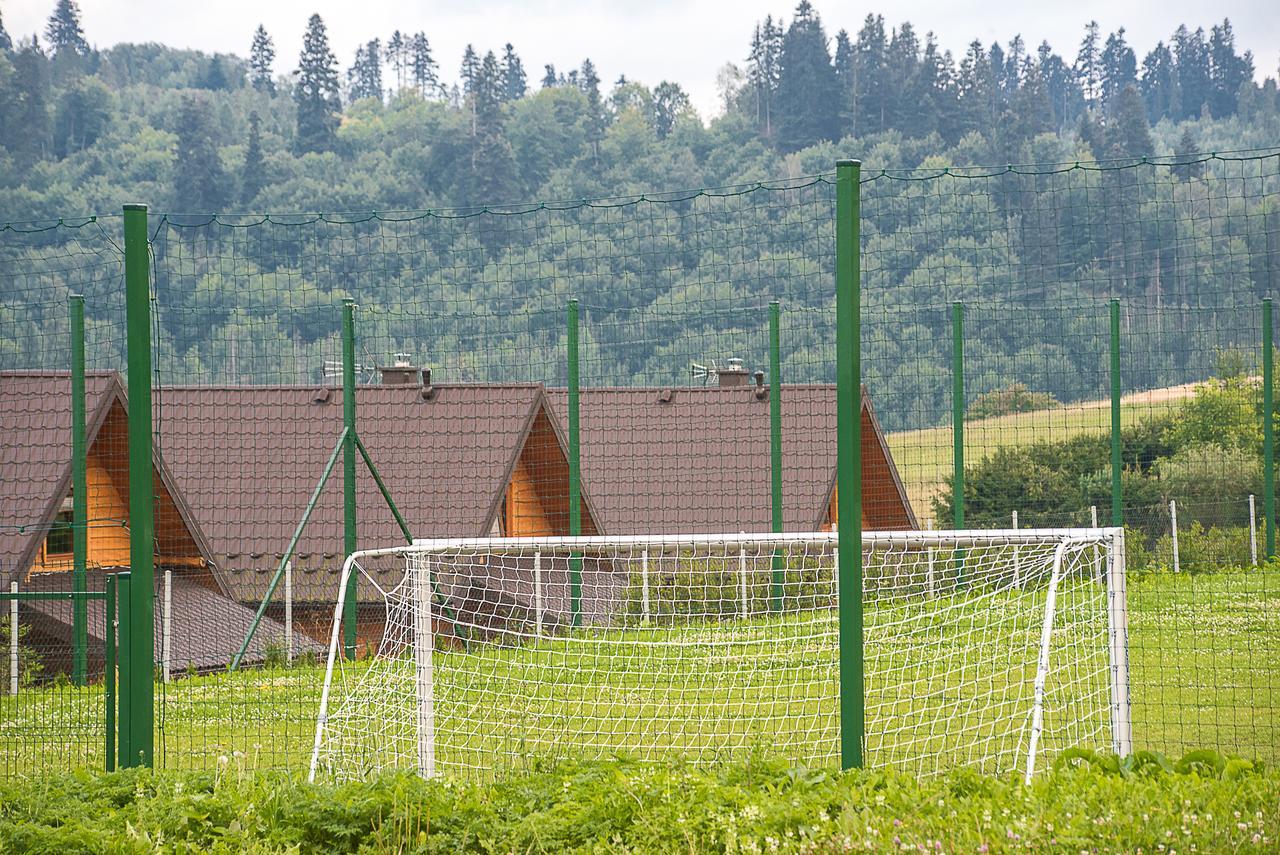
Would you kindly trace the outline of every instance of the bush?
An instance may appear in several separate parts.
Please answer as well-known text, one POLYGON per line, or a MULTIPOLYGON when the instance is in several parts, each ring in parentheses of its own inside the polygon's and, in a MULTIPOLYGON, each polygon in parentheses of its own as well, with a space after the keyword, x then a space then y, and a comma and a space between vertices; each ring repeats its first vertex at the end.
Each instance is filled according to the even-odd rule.
POLYGON ((970 404, 965 414, 965 420, 975 420, 1047 409, 1061 406, 1061 402, 1048 392, 1034 392, 1022 383, 1014 383, 1004 388, 982 393, 970 404))
POLYGON ((931 852, 1146 851, 1252 852, 1274 851, 1280 834, 1280 775, 1238 758, 1197 750, 1176 761, 1142 750, 1123 760, 1086 750, 1067 750, 1030 785, 965 770, 920 779, 885 771, 837 772, 756 757, 701 769, 678 763, 643 763, 627 760, 541 764, 496 784, 425 781, 407 774, 342 785, 307 785, 292 777, 244 774, 233 766, 219 773, 154 773, 142 769, 0 782, 0 851, 61 853, 170 851, 339 852, 755 852, 920 851, 931 852))
POLYGON ((1165 500, 1176 499, 1181 520, 1197 520, 1206 526, 1248 525, 1247 495, 1252 494, 1260 497, 1263 491, 1262 459, 1251 449, 1231 448, 1213 444, 1196 444, 1179 450, 1171 456, 1158 461, 1156 469, 1163 485, 1165 500))
MULTIPOLYGON (((1199 574, 1239 568, 1252 565, 1248 527, 1206 527, 1196 520, 1185 524, 1180 518, 1178 543, 1179 568, 1182 572, 1199 574)), ((1172 533, 1166 533, 1156 539, 1151 551, 1151 561, 1154 565, 1169 569, 1173 567, 1172 533)), ((1137 566, 1130 557, 1129 566, 1137 566)))

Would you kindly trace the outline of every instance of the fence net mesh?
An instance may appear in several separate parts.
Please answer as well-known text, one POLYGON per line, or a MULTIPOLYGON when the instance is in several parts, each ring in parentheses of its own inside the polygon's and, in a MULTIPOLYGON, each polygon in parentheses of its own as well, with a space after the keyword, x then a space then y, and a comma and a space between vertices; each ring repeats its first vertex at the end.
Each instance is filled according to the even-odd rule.
MULTIPOLYGON (((323 652, 346 553, 426 537, 696 534, 828 530, 839 523, 835 460, 834 177, 828 174, 712 190, 504 208, 313 216, 150 215, 156 512, 157 757, 167 767, 210 767, 226 756, 256 767, 305 769, 319 697, 323 652), (570 505, 569 300, 577 300, 581 493, 576 515, 570 505), (354 301, 355 441, 344 441, 343 320, 345 299, 354 301), (778 351, 771 359, 771 303, 777 302, 778 351)), ((1135 745, 1176 753, 1204 746, 1276 760, 1280 696, 1280 578, 1268 558, 1263 441, 1261 301, 1280 285, 1280 154, 1273 152, 993 169, 863 169, 861 188, 864 530, 1007 528, 1111 523, 1110 300, 1118 300, 1124 520, 1127 538, 1135 745), (958 437, 964 485, 955 480, 958 437)), ((0 226, 1 466, 0 583, 67 588, 66 531, 86 528, 89 590, 128 563, 123 252, 119 217, 0 226), (84 522, 67 517, 71 349, 67 299, 82 293, 86 318, 89 508, 84 522)), ((0 697, 10 770, 80 762, 35 735, 31 719, 76 721, 72 694, 99 709, 102 641, 90 632, 87 686, 66 679, 72 631, 37 602, 20 602, 20 692, 0 697)), ((357 589, 350 652, 361 657, 380 644, 383 604, 357 589)), ((95 745, 103 724, 71 724, 95 745)))

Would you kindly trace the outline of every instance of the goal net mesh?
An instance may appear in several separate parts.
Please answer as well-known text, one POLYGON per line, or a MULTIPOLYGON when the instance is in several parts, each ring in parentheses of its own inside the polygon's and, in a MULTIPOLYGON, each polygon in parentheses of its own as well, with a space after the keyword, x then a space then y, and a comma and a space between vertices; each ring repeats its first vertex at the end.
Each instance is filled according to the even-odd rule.
MULTIPOLYGON (((382 640, 361 648, 355 661, 342 657, 336 621, 313 763, 313 776, 358 779, 389 769, 483 778, 548 759, 622 756, 709 763, 752 755, 779 757, 810 767, 839 765, 840 642, 835 534, 556 540, 491 539, 356 554, 350 565, 361 591, 374 592, 386 603, 382 640)), ((867 764, 925 773, 963 766, 999 773, 1026 770, 1040 675, 1042 686, 1040 756, 1074 745, 1112 746, 1112 633, 1108 581, 1113 541, 1100 530, 1083 535, 971 533, 950 543, 946 533, 866 534, 863 554, 867 764)))

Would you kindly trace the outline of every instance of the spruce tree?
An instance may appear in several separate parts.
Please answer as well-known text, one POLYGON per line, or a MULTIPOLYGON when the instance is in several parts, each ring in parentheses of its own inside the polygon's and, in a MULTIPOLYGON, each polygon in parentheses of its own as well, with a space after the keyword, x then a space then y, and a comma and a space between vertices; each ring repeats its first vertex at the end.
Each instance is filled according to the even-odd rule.
POLYGON ((776 24, 771 16, 766 16, 764 22, 756 27, 753 36, 747 71, 748 81, 754 92, 758 128, 766 139, 773 138, 773 110, 781 69, 782 40, 784 35, 780 20, 776 24))
POLYGON ((1208 47, 1210 90, 1208 99, 1211 113, 1216 119, 1236 114, 1238 95, 1242 84, 1247 80, 1251 81, 1253 77, 1252 55, 1247 52, 1243 57, 1236 53, 1233 29, 1229 20, 1224 18, 1223 23, 1212 27, 1208 47))
POLYGON ((1106 127, 1105 139, 1107 150, 1104 157, 1132 159, 1151 154, 1154 148, 1146 115, 1145 105, 1136 86, 1128 85, 1114 97, 1106 127))
POLYGON ((1189 181, 1200 177, 1203 172, 1203 163, 1199 162, 1198 149, 1198 144, 1191 127, 1187 126, 1183 131, 1175 148, 1175 165, 1171 167, 1171 172, 1182 181, 1189 181))
POLYGON ((339 121, 340 100, 336 58, 329 46, 325 25, 318 14, 313 14, 309 20, 297 71, 297 82, 294 93, 297 109, 296 130, 294 147, 297 154, 332 150, 336 141, 336 131, 339 121))
POLYGON ((856 109, 854 120, 856 134, 863 135, 885 130, 892 96, 889 90, 887 44, 883 16, 868 14, 854 42, 855 87, 854 102, 856 109))
POLYGON ((47 23, 46 34, 50 48, 50 56, 56 58, 68 54, 79 56, 87 56, 91 49, 85 37, 80 20, 79 8, 73 0, 57 0, 57 4, 47 23))
POLYGON ((857 76, 853 44, 846 30, 842 29, 836 34, 833 66, 835 70, 839 95, 840 114, 839 121, 841 135, 855 133, 855 118, 857 114, 857 76))
POLYGON ((11 38, 4 26, 2 13, 0 13, 0 51, 11 51, 13 48, 13 43, 11 38))
POLYGON ((261 120, 257 112, 253 111, 248 116, 249 130, 245 154, 240 177, 240 202, 245 205, 251 204, 266 183, 265 166, 261 140, 261 120))
POLYGON ((410 64, 413 83, 421 97, 426 97, 440 90, 440 84, 437 71, 437 65, 433 57, 428 40, 424 32, 419 31, 413 35, 410 45, 410 64))
POLYGON ((921 121, 921 110, 925 103, 925 93, 919 89, 920 75, 920 45, 913 26, 907 21, 892 31, 887 50, 885 76, 888 95, 885 104, 887 126, 900 130, 911 136, 917 135, 916 125, 921 121))
POLYGON ((5 147, 18 166, 26 168, 47 156, 51 147, 49 104, 50 98, 49 63, 36 38, 23 39, 11 57, 13 68, 13 92, 10 108, 12 119, 1 131, 8 137, 5 147))
POLYGON ((272 69, 275 57, 274 43, 261 23, 254 32, 249 59, 250 73, 249 77, 250 83, 254 89, 271 95, 275 95, 276 89, 272 69))
POLYGON ((388 64, 394 72, 396 93, 405 86, 405 75, 408 65, 406 61, 407 49, 410 43, 397 28, 391 36, 386 45, 386 59, 388 64))
POLYGON ((544 74, 539 85, 544 89, 557 87, 558 83, 557 73, 553 64, 546 64, 544 67, 544 74))
POLYGON ((1153 50, 1143 58, 1140 87, 1146 106, 1149 121, 1155 123, 1166 117, 1174 117, 1179 115, 1179 95, 1173 54, 1161 40, 1153 50))
POLYGON ((179 110, 176 127, 177 145, 174 173, 174 208, 180 212, 207 213, 219 211, 229 201, 228 180, 222 167, 217 143, 214 138, 214 121, 210 105, 204 96, 188 95, 183 97, 179 110))
POLYGON ((1178 87, 1181 97, 1181 114, 1176 118, 1196 118, 1200 116, 1210 97, 1211 81, 1209 51, 1204 39, 1203 28, 1192 32, 1184 24, 1176 30, 1172 38, 1172 44, 1177 70, 1178 87))
POLYGON ((351 100, 370 99, 382 100, 383 92, 381 65, 382 50, 379 39, 374 39, 357 49, 354 63, 348 71, 348 92, 351 100))
POLYGON ((1097 107, 1101 92, 1101 53, 1099 25, 1096 20, 1086 24, 1086 34, 1081 43, 1074 68, 1078 84, 1083 94, 1086 108, 1093 109, 1097 107))
POLYGON ((587 109, 586 124, 587 138, 592 147, 593 157, 598 157, 600 142, 603 138, 607 120, 600 88, 600 79, 590 58, 584 60, 578 82, 587 99, 587 109))
POLYGON ((782 41, 775 113, 776 137, 778 148, 789 153, 820 141, 835 139, 839 131, 839 96, 838 83, 820 18, 808 0, 801 1, 782 41))
POLYGON ((985 134, 993 130, 996 118, 994 110, 995 96, 993 92, 994 82, 990 60, 981 42, 976 39, 971 42, 965 55, 960 64, 957 80, 959 118, 959 132, 961 136, 973 132, 985 134))
POLYGON ((514 101, 523 97, 527 90, 527 77, 521 61, 511 43, 506 43, 501 68, 501 88, 503 101, 514 101))
POLYGON ((1108 36, 1101 57, 1100 107, 1106 112, 1114 99, 1125 87, 1137 85, 1137 76, 1136 55, 1125 39, 1125 28, 1121 28, 1108 36))
POLYGON ((475 115, 475 129, 472 142, 471 175, 468 191, 471 203, 488 204, 510 201, 515 195, 515 160, 512 148, 505 136, 505 123, 501 97, 501 73, 496 55, 490 50, 482 60, 477 62, 471 78, 469 98, 475 115))
POLYGON ((1056 130, 1061 133, 1074 122, 1083 106, 1083 95, 1076 80, 1074 72, 1060 55, 1054 52, 1047 41, 1043 41, 1037 49, 1037 67, 1044 81, 1054 116, 1056 130))

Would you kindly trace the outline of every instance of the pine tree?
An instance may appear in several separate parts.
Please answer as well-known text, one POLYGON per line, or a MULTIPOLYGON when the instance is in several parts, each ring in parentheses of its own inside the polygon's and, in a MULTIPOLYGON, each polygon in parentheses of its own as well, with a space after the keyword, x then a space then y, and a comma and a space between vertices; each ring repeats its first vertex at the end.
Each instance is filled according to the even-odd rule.
POLYGON ((780 76, 783 33, 781 22, 775 23, 771 16, 766 16, 764 22, 756 27, 753 36, 747 71, 748 80, 754 91, 758 128, 767 139, 773 136, 773 108, 780 76))
POLYGON ((1180 114, 1178 86, 1173 54, 1162 40, 1143 60, 1140 82, 1140 89, 1143 95, 1149 121, 1155 123, 1166 117, 1174 117, 1180 114))
POLYGON ((514 101, 523 97, 527 91, 527 78, 521 60, 515 52, 512 43, 506 43, 501 68, 501 88, 503 101, 514 101))
POLYGON ((211 108, 204 96, 188 95, 183 97, 179 110, 176 129, 177 145, 174 173, 175 209, 180 211, 205 213, 219 211, 228 201, 228 181, 222 167, 217 144, 213 135, 214 122, 211 108))
POLYGON ((340 100, 336 58, 329 46, 325 25, 318 14, 313 14, 309 20, 300 57, 294 96, 297 107, 297 128, 295 138, 295 153, 331 150, 336 142, 336 131, 339 121, 340 100))
POLYGON ((777 144, 782 151, 794 151, 824 140, 833 140, 839 132, 839 96, 838 83, 820 18, 808 0, 801 0, 783 39, 775 107, 777 144))
POLYGON ((386 48, 386 59, 388 64, 394 72, 395 80, 395 91, 399 92, 405 86, 405 73, 407 68, 406 57, 407 48, 409 42, 397 28, 388 41, 386 48))
POLYGON ((1136 55, 1125 39, 1125 30, 1122 26, 1119 30, 1109 35, 1105 44, 1101 57, 1100 108, 1106 111, 1113 100, 1125 87, 1138 85, 1137 76, 1136 55))
POLYGON ((250 71, 249 78, 250 83, 254 89, 272 95, 276 94, 276 89, 272 69, 275 57, 274 43, 261 23, 254 33, 250 51, 249 62, 250 71))
POLYGON ((886 130, 888 110, 892 96, 888 79, 887 44, 883 16, 868 14, 854 42, 855 111, 854 129, 857 134, 861 135, 886 130))
POLYGON ((653 90, 653 104, 654 114, 653 121, 655 132, 659 139, 665 139, 674 128, 677 119, 691 109, 691 104, 687 95, 678 84, 664 80, 653 90))
POLYGON ((1198 118, 1210 98, 1211 80, 1209 50, 1205 43, 1203 28, 1190 32, 1184 24, 1176 30, 1172 38, 1172 44, 1177 70, 1178 87, 1181 97, 1181 114, 1176 118, 1198 118))
POLYGON ((68 54, 79 56, 87 56, 90 52, 90 47, 85 37, 80 20, 79 8, 73 0, 57 0, 57 4, 47 23, 46 34, 50 47, 50 56, 56 58, 68 54))
POLYGON ((373 39, 357 49, 355 60, 348 72, 348 86, 349 96, 352 101, 363 99, 376 99, 381 102, 383 95, 381 64, 382 51, 379 39, 373 39))
POLYGON ((578 80, 578 85, 586 96, 587 102, 586 128, 588 141, 592 144, 593 157, 599 157, 599 143, 603 138, 607 119, 599 86, 600 79, 590 58, 584 60, 578 80))
POLYGON ((1191 127, 1187 126, 1183 131, 1175 148, 1175 165, 1171 167, 1171 172, 1182 181, 1189 181, 1201 176, 1204 168, 1203 163, 1199 162, 1198 145, 1191 127))
POLYGON ((1074 68, 1078 84, 1083 94, 1086 108, 1093 109, 1097 107, 1101 92, 1101 68, 1100 29, 1096 20, 1086 25, 1086 34, 1081 43, 1074 68))
POLYGON ((1224 18, 1222 23, 1212 27, 1208 46, 1210 83, 1209 103, 1211 114, 1216 118, 1234 115, 1237 110, 1237 100, 1241 85, 1247 80, 1251 81, 1253 77, 1252 55, 1247 52, 1243 57, 1236 54, 1233 30, 1229 20, 1224 18))
POLYGON ((253 111, 248 116, 249 130, 245 154, 240 177, 240 202, 245 205, 250 205, 266 184, 265 165, 261 139, 261 121, 257 112, 253 111))
POLYGON ((428 40, 424 32, 419 31, 413 35, 410 44, 410 62, 412 81, 420 96, 427 97, 441 89, 437 71, 437 66, 432 54, 428 40))

